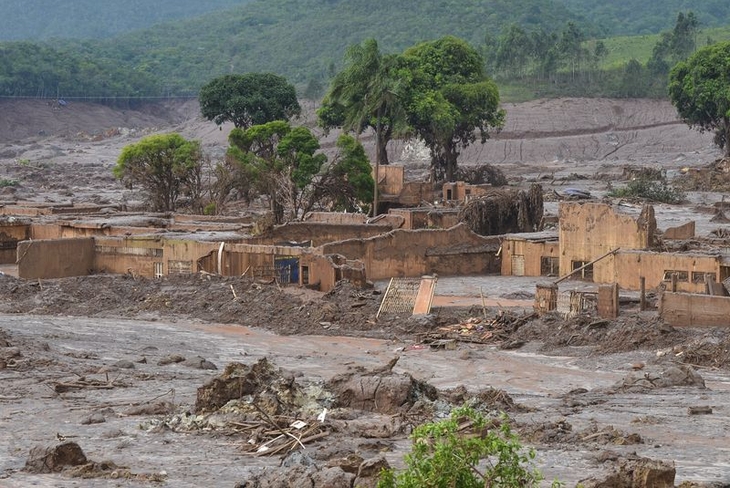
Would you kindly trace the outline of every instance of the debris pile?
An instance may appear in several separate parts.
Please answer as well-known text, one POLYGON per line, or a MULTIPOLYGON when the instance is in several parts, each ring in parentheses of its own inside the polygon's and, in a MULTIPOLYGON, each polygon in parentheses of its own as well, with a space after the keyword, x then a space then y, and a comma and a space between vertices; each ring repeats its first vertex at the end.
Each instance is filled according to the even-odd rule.
POLYGON ((529 191, 509 189, 494 189, 483 196, 469 201, 459 212, 459 221, 465 222, 472 231, 484 236, 523 232, 532 232, 536 230, 543 216, 543 191, 541 185, 533 184, 529 191))
POLYGON ((495 344, 502 345, 511 341, 512 335, 518 331, 520 327, 537 317, 535 313, 520 315, 499 311, 493 319, 471 317, 457 324, 442 326, 421 335, 421 343, 429 344, 433 347, 440 347, 444 340, 450 340, 483 344, 495 344))
POLYGON ((623 457, 609 453, 600 462, 613 462, 614 466, 609 474, 602 478, 592 477, 581 481, 578 485, 588 488, 602 488, 606 487, 617 488, 674 488, 674 484, 676 473, 675 467, 670 463, 663 461, 640 457, 634 455, 623 457))

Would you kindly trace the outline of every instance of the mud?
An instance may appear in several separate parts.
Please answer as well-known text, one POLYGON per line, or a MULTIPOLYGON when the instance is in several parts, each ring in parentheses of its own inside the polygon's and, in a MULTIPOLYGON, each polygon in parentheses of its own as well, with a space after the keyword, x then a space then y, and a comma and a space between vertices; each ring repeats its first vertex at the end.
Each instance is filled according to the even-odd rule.
MULTIPOLYGON (((99 276, 28 282, 0 274, 0 486, 80 486, 109 486, 109 482, 132 487, 163 481, 168 486, 270 486, 302 482, 343 487, 356 480, 367 487, 384 463, 401 468, 413 426, 446 416, 453 405, 468 403, 496 416, 505 411, 527 445, 537 448, 537 464, 548 480, 559 479, 571 486, 582 480, 595 486, 619 486, 656 468, 655 482, 662 482, 667 463, 675 469, 675 483, 730 483, 727 448, 730 389, 730 336, 725 329, 674 329, 658 321, 655 311, 639 312, 635 302, 624 304, 619 319, 608 321, 588 314, 572 318, 530 315, 535 281, 510 277, 440 277, 432 315, 375 319, 384 284, 362 291, 343 281, 329 295, 238 278, 195 276, 148 280, 133 276, 99 276), (47 473, 24 469, 33 451, 48 454, 68 442, 76 443, 88 462, 47 473)), ((668 176, 686 184, 688 204, 655 206, 662 229, 696 219, 698 235, 730 231, 723 217, 724 179, 710 135, 692 131, 678 121, 668 102, 564 99, 507 105, 507 127, 487 144, 470 147, 460 157, 461 164, 493 163, 516 189, 542 184, 547 214, 556 215, 558 202, 573 187, 602 199, 610 188, 638 175, 668 176)), ((121 112, 78 103, 50 114, 40 101, 4 103, 0 132, 0 200, 45 203, 94 203, 115 208, 143 208, 141 196, 122 187, 109 173, 122 147, 148 134, 174 130, 201 141, 213 160, 224 152, 228 132, 200 119, 195 101, 121 112)), ((427 173, 428 165, 414 148, 398 142, 391 144, 392 160, 405 162, 412 178, 427 173)), ((334 133, 323 140, 325 151, 331 150, 334 133)), ((249 209, 232 205, 229 212, 249 209)))

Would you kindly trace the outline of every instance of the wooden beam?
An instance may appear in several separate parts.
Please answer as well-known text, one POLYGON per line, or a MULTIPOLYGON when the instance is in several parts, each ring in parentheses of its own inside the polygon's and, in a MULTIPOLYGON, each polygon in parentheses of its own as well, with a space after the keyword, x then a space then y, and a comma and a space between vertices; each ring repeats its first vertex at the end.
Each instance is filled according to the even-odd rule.
POLYGON ((554 284, 558 284, 578 272, 609 256, 614 254, 620 250, 620 247, 606 253, 584 265, 571 271, 571 272, 555 281, 554 284))

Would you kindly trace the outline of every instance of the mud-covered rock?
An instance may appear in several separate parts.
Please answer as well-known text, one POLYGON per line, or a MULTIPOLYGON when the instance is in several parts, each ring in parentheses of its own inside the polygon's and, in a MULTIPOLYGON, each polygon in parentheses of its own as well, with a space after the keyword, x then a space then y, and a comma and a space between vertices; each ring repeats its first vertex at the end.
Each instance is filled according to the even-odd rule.
POLYGON ((690 366, 686 365, 681 365, 677 366, 671 365, 661 370, 641 371, 631 372, 614 388, 621 391, 637 391, 660 388, 665 388, 681 386, 690 386, 694 387, 705 388, 705 384, 704 380, 700 374, 690 366))
POLYGON ((50 473, 59 472, 70 466, 79 466, 87 463, 87 459, 81 447, 76 442, 67 442, 53 447, 36 446, 31 449, 25 465, 25 471, 33 473, 50 473))
POLYGON ((227 365, 222 374, 198 388, 195 409, 196 413, 216 411, 230 401, 250 396, 255 396, 257 407, 262 408, 269 415, 279 415, 283 409, 294 404, 294 398, 299 392, 299 388, 292 375, 272 365, 265 357, 250 366, 239 363, 231 363, 227 365))
POLYGON ((377 486, 381 472, 386 469, 390 469, 390 465, 383 455, 365 460, 361 463, 355 481, 355 486, 363 488, 374 488, 377 486))
POLYGON ((585 488, 674 488, 674 482, 676 474, 676 470, 673 464, 663 461, 633 456, 625 458, 620 458, 611 472, 603 477, 593 477, 579 482, 585 488))

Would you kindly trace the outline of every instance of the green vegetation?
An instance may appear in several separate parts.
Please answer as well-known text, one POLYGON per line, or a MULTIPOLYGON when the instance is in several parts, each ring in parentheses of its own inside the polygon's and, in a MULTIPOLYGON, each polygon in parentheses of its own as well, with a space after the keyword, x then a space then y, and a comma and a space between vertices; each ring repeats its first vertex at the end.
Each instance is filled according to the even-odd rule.
POLYGON ((65 38, 97 38, 110 37, 129 31, 147 27, 169 20, 194 17, 205 13, 244 4, 247 0, 157 0, 153 2, 146 0, 66 0, 59 2, 44 0, 0 0, 0 40, 15 40, 65 38))
POLYGON ((304 191, 310 188, 313 179, 327 159, 323 153, 314 154, 320 149, 318 141, 307 127, 291 127, 287 121, 278 120, 244 129, 235 127, 229 135, 230 147, 229 156, 235 159, 258 191, 268 197, 275 224, 280 224, 287 220, 294 220, 302 213, 308 212, 313 204, 310 192, 304 191))
MULTIPOLYGON (((178 134, 171 134, 147 136, 137 143, 126 146, 122 151, 113 170, 114 175, 130 188, 137 184, 146 191, 150 204, 155 211, 175 211, 179 197, 185 195, 193 202, 194 206, 199 207, 201 189, 201 171, 203 157, 199 141, 188 141, 178 134)), ((197 213, 203 210, 196 208, 197 213)))
POLYGON ((593 0, 562 0, 563 4, 580 16, 601 27, 604 32, 609 35, 632 35, 653 34, 671 27, 673 21, 679 11, 691 9, 697 14, 701 25, 706 26, 718 26, 730 24, 730 12, 726 0, 665 0, 657 1, 635 0, 615 0, 600 2, 593 0))
POLYGON ((630 181, 625 187, 612 189, 608 194, 611 197, 648 200, 648 201, 672 204, 678 204, 685 200, 685 194, 680 190, 668 184, 666 179, 654 180, 644 177, 630 181))
POLYGON ((725 156, 730 156, 730 41, 706 47, 697 52, 684 62, 678 63, 672 70, 670 74, 669 95, 681 118, 689 125, 703 131, 715 131, 715 143, 724 150, 725 156))
POLYGON ((233 122, 236 128, 245 128, 277 120, 288 120, 293 116, 300 114, 301 110, 296 94, 295 87, 289 84, 285 78, 271 73, 249 73, 242 75, 227 75, 214 79, 202 87, 199 96, 202 115, 209 120, 213 120, 219 125, 227 121, 233 122))
MULTIPOLYGON (((531 465, 536 453, 532 450, 524 450, 510 428, 508 419, 504 418, 498 421, 486 418, 474 409, 465 407, 454 410, 449 418, 438 422, 428 423, 415 428, 411 437, 413 442, 412 451, 405 456, 406 469, 401 472, 386 470, 381 475, 377 488, 416 488, 429 487, 492 488, 537 487, 543 476, 531 465)), ((556 482, 553 487, 561 486, 556 482)))
POLYGON ((19 181, 15 180, 9 179, 4 178, 0 178, 0 188, 11 187, 17 186, 19 181))
MULTIPOLYGON (((364 3, 358 0, 221 0, 206 2, 181 1, 172 8, 169 0, 162 0, 153 6, 138 0, 123 2, 69 0, 57 16, 52 5, 40 14, 40 0, 23 2, 0 0, 5 21, 13 28, 29 30, 28 19, 59 19, 68 35, 87 35, 75 30, 79 22, 90 28, 110 30, 109 21, 123 32, 144 16, 154 22, 180 15, 174 21, 108 39, 54 40, 52 44, 0 43, 0 96, 61 97, 92 97, 109 101, 136 97, 195 96, 209 80, 233 73, 268 72, 283 76, 309 98, 319 100, 335 74, 341 71, 344 49, 374 38, 383 60, 417 43, 453 35, 475 47, 486 59, 487 72, 502 88, 502 98, 511 101, 546 96, 666 96, 666 71, 680 58, 667 51, 678 47, 669 41, 677 39, 678 16, 685 0, 669 0, 659 3, 624 0, 599 4, 585 0, 448 0, 403 1, 375 0, 364 3), (642 36, 598 39, 614 32, 641 32, 642 36), (658 35, 657 31, 674 23, 674 29, 658 35), (205 11, 210 12, 191 19, 185 17, 205 11), (663 58, 664 64, 646 64, 663 58), (635 80, 643 80, 639 86, 631 86, 635 80)), ((701 0, 692 4, 694 23, 694 48, 730 38, 730 28, 696 29, 730 22, 730 3, 719 0, 701 0)))

